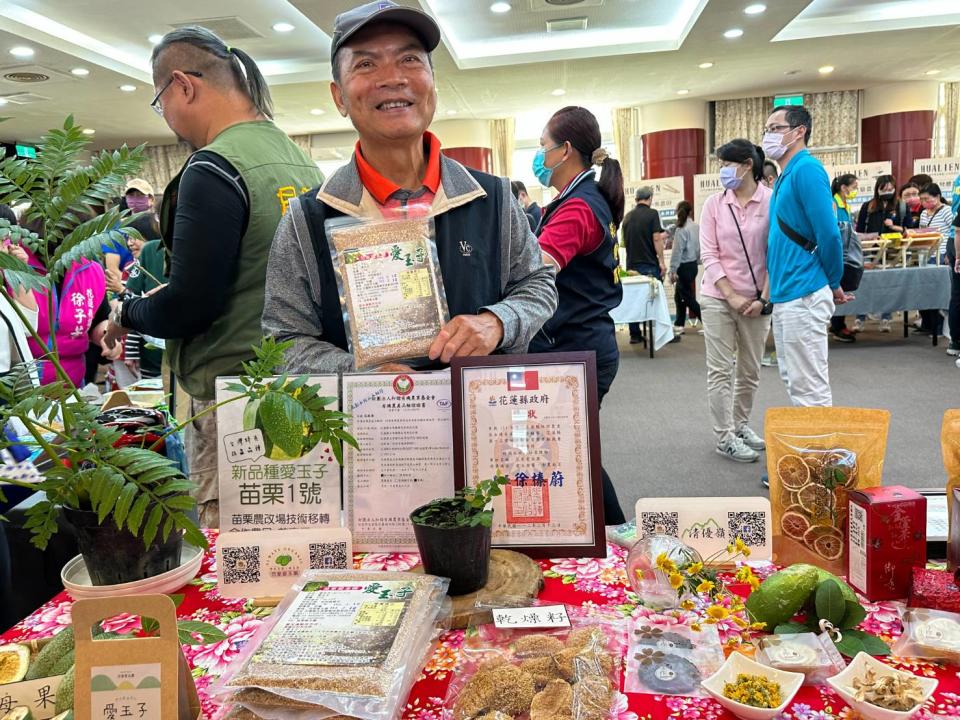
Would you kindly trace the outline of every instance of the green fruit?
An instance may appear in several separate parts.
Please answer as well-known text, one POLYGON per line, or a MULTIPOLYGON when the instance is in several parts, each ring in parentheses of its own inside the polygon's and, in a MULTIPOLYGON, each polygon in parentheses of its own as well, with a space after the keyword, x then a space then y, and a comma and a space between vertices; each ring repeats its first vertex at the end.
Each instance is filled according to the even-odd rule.
POLYGON ((73 710, 68 710, 53 717, 51 720, 73 720, 73 710))
POLYGON ((54 669, 60 659, 69 653, 73 653, 74 645, 74 631, 73 626, 69 626, 53 637, 53 639, 42 648, 25 676, 24 680, 31 680, 49 677, 55 674, 54 669))
POLYGON ((842 580, 837 576, 827 571, 815 566, 804 564, 798 564, 793 567, 803 567, 815 569, 818 574, 817 586, 821 582, 827 579, 835 580, 840 587, 842 596, 845 601, 859 602, 853 590, 842 580))
POLYGON ((2 720, 32 720, 32 715, 28 706, 19 706, 14 708, 8 713, 4 715, 2 720))
POLYGON ((251 430, 257 427, 256 422, 260 404, 260 399, 248 400, 245 406, 243 414, 243 430, 251 430))
POLYGON ((271 453, 271 457, 278 459, 295 459, 302 455, 305 434, 305 424, 289 417, 285 397, 280 393, 267 391, 261 400, 259 415, 265 429, 265 437, 269 437, 275 448, 280 450, 287 457, 281 458, 275 458, 276 453, 271 453))
POLYGON ((65 674, 74 664, 75 649, 71 649, 56 662, 51 671, 51 675, 56 676, 65 674))
POLYGON ((73 709, 74 699, 75 667, 71 667, 65 675, 56 694, 55 713, 60 714, 73 709))
POLYGON ((817 569, 811 566, 797 564, 784 569, 771 575, 750 595, 745 604, 748 611, 757 622, 764 622, 769 633, 776 627, 789 621, 802 607, 812 593, 819 580, 817 569))
POLYGON ((29 668, 30 652, 26 646, 15 644, 11 644, 0 647, 0 685, 22 681, 29 668))

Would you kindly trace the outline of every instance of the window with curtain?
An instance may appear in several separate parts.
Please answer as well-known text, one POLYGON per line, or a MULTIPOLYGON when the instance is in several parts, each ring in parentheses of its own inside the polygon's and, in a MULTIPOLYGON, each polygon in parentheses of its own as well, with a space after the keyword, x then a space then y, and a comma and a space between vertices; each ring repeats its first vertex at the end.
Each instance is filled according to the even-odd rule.
POLYGON ((165 145, 149 146, 145 148, 146 161, 141 171, 140 176, 151 184, 158 196, 162 194, 168 183, 176 176, 191 153, 189 146, 183 143, 172 145, 165 145))
POLYGON ((960 157, 960 82, 944 83, 940 87, 939 103, 934 127, 933 148, 934 157, 960 157))

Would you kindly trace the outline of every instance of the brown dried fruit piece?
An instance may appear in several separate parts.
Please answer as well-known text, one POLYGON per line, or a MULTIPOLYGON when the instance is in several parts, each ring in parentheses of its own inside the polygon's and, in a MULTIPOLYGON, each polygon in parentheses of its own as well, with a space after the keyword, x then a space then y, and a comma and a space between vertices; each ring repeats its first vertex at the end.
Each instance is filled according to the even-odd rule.
POLYGON ((503 713, 499 711, 492 711, 476 718, 476 720, 513 720, 513 716, 503 713))
POLYGON ((552 656, 536 658, 525 660, 519 666, 521 670, 530 674, 534 678, 535 685, 538 689, 543 687, 552 680, 558 679, 562 679, 560 671, 552 656))
POLYGON ((530 709, 530 720, 570 720, 572 716, 572 710, 574 698, 573 688, 566 682, 562 680, 551 680, 543 690, 534 696, 530 709))
POLYGON ((573 720, 605 720, 609 716, 612 692, 608 678, 596 675, 588 675, 579 680, 573 687, 573 720))
POLYGON ((498 711, 511 715, 518 715, 527 711, 531 705, 535 692, 535 686, 533 677, 519 668, 508 664, 501 664, 491 669, 480 668, 462 690, 454 708, 454 720, 469 720, 484 712, 498 711))
POLYGON ((596 626, 588 626, 572 632, 567 636, 566 645, 569 648, 578 648, 593 647, 600 650, 606 646, 606 638, 602 629, 596 626))
POLYGON ((553 636, 541 634, 534 634, 525 636, 517 640, 514 644, 514 655, 518 658, 522 659, 535 658, 550 656, 563 649, 564 645, 559 639, 553 636))
POLYGON ((584 649, 574 648, 568 648, 553 656, 562 678, 572 682, 580 679, 588 675, 594 675, 609 676, 613 666, 613 661, 609 654, 589 648, 584 649))

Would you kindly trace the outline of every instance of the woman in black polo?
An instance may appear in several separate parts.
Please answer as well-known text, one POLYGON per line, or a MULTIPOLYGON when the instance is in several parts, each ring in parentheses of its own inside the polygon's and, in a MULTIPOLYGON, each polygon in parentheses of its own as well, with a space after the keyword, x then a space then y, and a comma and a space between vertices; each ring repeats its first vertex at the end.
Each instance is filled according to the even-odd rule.
MULTIPOLYGON (((622 290, 617 277, 618 262, 616 232, 623 218, 624 204, 623 178, 619 162, 607 156, 601 144, 601 134, 596 117, 585 108, 570 106, 557 111, 548 122, 541 136, 541 147, 534 159, 533 172, 543 185, 560 191, 558 197, 545 207, 536 233, 546 261, 557 268, 558 309, 530 344, 530 352, 596 351, 598 397, 601 403, 617 373, 619 357, 614 324, 609 312, 621 303, 622 290), (600 181, 596 180, 593 165, 601 167, 600 181)), ((604 469, 603 478, 605 518, 608 525, 624 523, 625 519, 610 478, 604 469)))

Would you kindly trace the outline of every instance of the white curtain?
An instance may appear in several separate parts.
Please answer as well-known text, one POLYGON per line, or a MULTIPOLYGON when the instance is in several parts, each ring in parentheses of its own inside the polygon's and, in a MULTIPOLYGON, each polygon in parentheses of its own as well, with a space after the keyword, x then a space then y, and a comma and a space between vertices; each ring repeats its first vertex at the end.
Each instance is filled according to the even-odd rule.
POLYGON ((309 156, 311 155, 312 141, 312 135, 308 134, 303 135, 292 135, 288 137, 309 156))
POLYGON ((180 144, 149 146, 145 149, 146 161, 139 175, 153 186, 155 192, 158 197, 162 195, 168 183, 176 176, 191 153, 189 146, 184 143, 180 144))
POLYGON ((508 178, 512 177, 512 164, 515 147, 515 119, 511 117, 490 120, 490 129, 492 157, 492 166, 493 174, 508 178))
POLYGON ((640 163, 635 161, 631 156, 631 139, 640 135, 640 116, 639 109, 634 107, 616 108, 612 110, 612 118, 614 142, 626 185, 640 181, 642 173, 639 175, 633 171, 635 167, 640 167, 640 163))
POLYGON ((960 82, 944 83, 943 90, 943 105, 939 108, 934 128, 934 136, 933 143, 934 157, 955 157, 960 156, 960 82))

